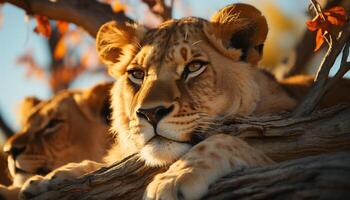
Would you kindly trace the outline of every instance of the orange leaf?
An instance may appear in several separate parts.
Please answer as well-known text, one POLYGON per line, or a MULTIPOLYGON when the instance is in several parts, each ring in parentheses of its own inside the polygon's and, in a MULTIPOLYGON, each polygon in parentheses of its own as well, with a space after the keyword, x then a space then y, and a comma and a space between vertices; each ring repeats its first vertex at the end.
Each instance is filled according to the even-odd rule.
POLYGON ((67 31, 69 27, 69 23, 64 21, 56 21, 56 23, 58 30, 61 34, 62 35, 67 31))
POLYGON ((344 24, 345 22, 345 18, 344 20, 340 18, 335 17, 330 15, 330 16, 327 17, 327 21, 328 21, 333 25, 339 26, 344 24))
POLYGON ((337 7, 333 7, 324 12, 324 15, 327 16, 327 21, 333 25, 339 26, 344 24, 346 21, 346 12, 344 8, 339 6, 335 6, 337 7))
POLYGON ((343 25, 346 21, 346 13, 344 8, 342 7, 337 6, 329 9, 323 12, 322 12, 326 19, 321 18, 321 17, 322 16, 318 15, 312 20, 310 20, 306 22, 307 28, 311 31, 316 31, 317 29, 316 40, 316 46, 314 50, 315 51, 316 51, 321 47, 325 40, 324 35, 326 33, 331 31, 332 29, 332 25, 335 26, 339 26, 343 25))
POLYGON ((318 21, 314 20, 310 20, 306 21, 307 28, 311 31, 315 31, 319 28, 318 21))
POLYGON ((55 48, 54 53, 54 58, 57 60, 59 60, 63 58, 67 51, 67 49, 66 45, 64 41, 64 38, 61 38, 58 42, 55 48))
POLYGON ((340 6, 336 6, 334 7, 333 7, 329 9, 324 13, 327 15, 329 13, 337 14, 343 16, 347 15, 346 14, 346 12, 344 8, 340 6))
POLYGON ((113 11, 117 13, 118 12, 124 12, 126 10, 126 6, 123 4, 119 2, 121 1, 117 0, 113 0, 115 1, 112 1, 111 6, 113 11))
POLYGON ((51 26, 47 17, 46 16, 36 15, 35 17, 37 24, 37 25, 34 29, 35 32, 40 34, 48 38, 49 37, 50 37, 52 29, 51 30, 51 26))
POLYGON ((318 29, 316 36, 316 46, 314 50, 315 51, 319 50, 320 48, 323 44, 325 40, 324 38, 322 29, 318 29))

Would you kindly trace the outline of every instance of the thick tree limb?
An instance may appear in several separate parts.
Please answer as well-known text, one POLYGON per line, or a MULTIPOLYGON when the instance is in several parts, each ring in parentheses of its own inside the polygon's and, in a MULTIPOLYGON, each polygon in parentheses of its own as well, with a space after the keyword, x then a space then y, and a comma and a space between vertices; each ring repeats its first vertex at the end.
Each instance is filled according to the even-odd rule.
POLYGON ((250 169, 234 173, 226 177, 221 179, 210 188, 210 193, 203 199, 210 200, 237 199, 323 199, 350 199, 350 152, 344 152, 331 155, 324 155, 311 157, 290 161, 267 167, 261 168, 250 169))
POLYGON ((290 117, 278 116, 235 119, 230 122, 225 122, 222 126, 213 127, 213 132, 225 132, 242 138, 254 147, 261 150, 275 161, 282 161, 301 158, 312 155, 316 155, 322 153, 336 152, 342 150, 350 150, 350 107, 344 105, 340 105, 335 107, 314 113, 306 117, 290 117))
MULTIPOLYGON (((276 161, 284 161, 322 153, 350 150, 350 107, 346 106, 339 106, 334 108, 315 113, 308 117, 299 118, 279 117, 243 118, 233 120, 216 126, 223 127, 219 130, 214 127, 208 135, 220 131, 227 132, 231 129, 230 134, 243 138, 254 147, 261 150, 276 161)), ((126 159, 122 162, 107 168, 101 169, 93 173, 60 185, 51 185, 51 191, 40 195, 33 199, 73 199, 79 197, 79 199, 137 199, 141 198, 143 191, 147 184, 155 174, 165 170, 146 167, 136 155, 126 159)), ((279 173, 280 167, 272 167, 260 170, 270 169, 270 172, 266 171, 267 174, 279 173), (273 172, 274 168, 278 171, 273 172)), ((254 182, 260 180, 260 184, 268 183, 263 174, 261 179, 250 179, 254 182)), ((292 189, 287 187, 286 191, 291 190, 297 186, 291 185, 292 189)), ((342 172, 343 168, 340 167, 336 172, 342 172)), ((309 189, 317 191, 317 186, 309 189)), ((293 179, 289 184, 294 184, 293 179)), ((245 179, 250 180, 248 175, 245 179)), ((281 188, 275 190, 280 192, 281 188)), ((299 168, 295 166, 295 171, 299 168)), ((327 174, 321 174, 322 177, 327 174)), ((330 166, 329 170, 333 170, 330 166)), ((272 189, 266 192, 273 191, 272 189)), ((219 189, 216 187, 215 191, 219 189)))
POLYGON ((45 0, 5 0, 5 1, 25 10, 30 15, 34 14, 38 15, 42 15, 55 20, 61 20, 73 23, 80 26, 84 29, 91 35, 95 37, 98 30, 101 25, 108 21, 114 20, 122 22, 127 21, 132 21, 123 12, 115 13, 109 5, 101 3, 95 0, 59 0, 55 1, 45 0))

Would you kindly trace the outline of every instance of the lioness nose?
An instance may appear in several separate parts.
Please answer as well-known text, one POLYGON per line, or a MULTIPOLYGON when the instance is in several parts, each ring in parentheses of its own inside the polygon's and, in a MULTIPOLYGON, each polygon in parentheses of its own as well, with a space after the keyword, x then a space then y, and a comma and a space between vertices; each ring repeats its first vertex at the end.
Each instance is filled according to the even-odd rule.
POLYGON ((146 119, 153 127, 156 127, 159 121, 171 112, 174 108, 174 106, 171 106, 167 108, 163 106, 158 106, 158 107, 147 109, 138 109, 136 112, 136 113, 138 117, 146 119))

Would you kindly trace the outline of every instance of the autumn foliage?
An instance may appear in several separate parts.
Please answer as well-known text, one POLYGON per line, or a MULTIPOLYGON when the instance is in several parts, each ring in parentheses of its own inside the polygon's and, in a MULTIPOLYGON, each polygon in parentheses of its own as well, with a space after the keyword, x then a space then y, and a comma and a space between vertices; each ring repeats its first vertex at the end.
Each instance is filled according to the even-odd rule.
POLYGON ((346 14, 346 12, 344 8, 339 6, 337 6, 321 12, 316 15, 313 19, 306 22, 307 28, 311 31, 317 31, 316 36, 316 46, 314 50, 315 51, 317 51, 323 44, 326 40, 326 35, 332 33, 331 29, 335 26, 339 26, 344 25, 347 19, 346 14))
MULTIPOLYGON (((106 74, 106 70, 100 62, 95 51, 95 46, 94 42, 88 39, 86 33, 81 29, 64 21, 54 20, 49 19, 45 16, 35 15, 33 17, 36 23, 34 30, 35 32, 47 39, 48 47, 49 45, 52 60, 50 66, 47 67, 37 64, 31 51, 28 51, 17 59, 17 62, 26 68, 26 76, 29 77, 45 81, 50 86, 51 90, 55 93, 61 90, 69 87, 71 83, 75 80, 82 74, 88 72, 106 74)), ((100 0, 100 2, 110 5, 114 13, 124 12, 129 8, 119 0, 100 0)), ((142 0, 142 2, 154 9, 159 4, 159 0, 142 0)))
POLYGON ((48 19, 46 16, 36 15, 35 17, 37 24, 37 25, 34 29, 35 32, 44 36, 48 38, 49 37, 51 36, 52 29, 48 19))
MULTIPOLYGON (((91 50, 95 48, 93 41, 87 41, 85 32, 78 27, 71 27, 68 22, 56 20, 49 20, 46 16, 37 15, 33 16, 36 22, 36 26, 33 31, 47 38, 48 44, 53 45, 51 52, 52 61, 49 68, 41 66, 37 64, 31 51, 28 51, 17 59, 17 63, 20 64, 26 68, 26 76, 45 81, 50 87, 54 93, 66 88, 83 73, 87 72, 100 73, 106 73, 100 62, 98 60, 96 52, 91 50), (55 30, 59 34, 54 34, 55 30)), ((123 12, 126 10, 126 6, 122 4, 119 0, 105 0, 102 2, 109 4, 114 12, 123 12)))
MULTIPOLYGON (((27 76, 46 79, 54 92, 67 88, 79 75, 87 71, 106 71, 102 70, 95 70, 100 67, 103 68, 97 57, 96 52, 90 50, 95 48, 93 42, 88 43, 84 37, 84 31, 64 21, 57 21, 49 20, 46 16, 35 15, 34 18, 36 22, 35 32, 47 38, 49 43, 53 43, 51 40, 55 41, 54 46, 51 50, 53 62, 57 64, 46 70, 42 67, 36 64, 31 54, 26 54, 18 59, 19 63, 24 64, 27 68, 27 76), (79 57, 78 61, 72 59, 72 56, 78 56, 79 57), (57 39, 57 34, 52 33, 57 30, 59 34, 57 39), (83 45, 84 49, 77 49, 83 45)), ((306 22, 307 28, 311 31, 316 32, 316 45, 314 51, 318 51, 325 42, 329 42, 329 35, 332 35, 335 27, 341 26, 346 22, 347 18, 345 8, 338 6, 316 12, 316 15, 313 19, 306 22)), ((164 1, 154 0, 140 0, 140 2, 144 3, 154 15, 159 16, 165 10, 164 1)), ((119 0, 101 0, 100 2, 109 4, 114 12, 126 12, 129 8, 119 0)), ((167 18, 164 16, 163 20, 167 18)))

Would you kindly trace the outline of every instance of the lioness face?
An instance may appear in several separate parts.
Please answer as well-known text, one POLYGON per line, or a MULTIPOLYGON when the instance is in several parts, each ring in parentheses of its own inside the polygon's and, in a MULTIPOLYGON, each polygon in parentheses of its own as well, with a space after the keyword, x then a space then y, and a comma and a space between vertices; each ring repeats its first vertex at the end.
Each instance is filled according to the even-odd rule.
POLYGON ((141 154, 148 161, 159 163, 168 163, 177 158, 189 149, 196 139, 195 130, 206 126, 208 121, 203 119, 204 116, 214 116, 228 112, 223 108, 228 108, 232 102, 230 96, 224 92, 225 82, 217 80, 226 77, 220 72, 232 73, 228 66, 234 63, 214 50, 206 40, 199 26, 184 23, 180 25, 170 24, 160 29, 147 33, 145 40, 147 41, 131 61, 125 72, 119 79, 112 92, 113 100, 118 127, 122 127, 135 144, 138 149, 142 149, 141 154), (219 72, 220 76, 216 76, 219 72))
POLYGON ((131 39, 128 44, 136 43, 134 47, 125 46, 111 42, 116 41, 123 30, 127 30, 129 37, 133 34, 140 35, 132 26, 119 27, 117 23, 110 23, 101 28, 97 40, 97 45, 101 56, 110 67, 111 73, 116 75, 118 80, 111 92, 114 121, 112 125, 117 132, 121 143, 131 143, 130 148, 134 148, 141 152, 142 157, 149 165, 164 165, 172 162, 187 151, 203 137, 197 131, 206 128, 216 117, 234 114, 250 114, 254 109, 256 104, 255 100, 256 94, 244 92, 254 90, 255 86, 250 80, 254 78, 251 72, 252 64, 245 58, 241 49, 226 49, 221 41, 215 41, 215 27, 220 25, 197 18, 186 18, 166 22, 156 29, 145 31, 140 40, 135 43, 135 38, 131 39))
POLYGON ((28 116, 22 116, 22 127, 20 131, 9 139, 4 147, 4 151, 8 153, 8 165, 10 173, 14 180, 14 185, 20 185, 29 177, 36 174, 44 175, 61 166, 71 162, 78 162, 86 159, 100 161, 107 147, 107 138, 108 126, 99 112, 94 113, 89 104, 93 105, 96 110, 100 109, 104 99, 108 100, 108 91, 106 88, 103 96, 99 97, 102 101, 89 102, 92 98, 79 91, 66 91, 59 94, 47 101, 37 101, 36 105, 30 108, 25 108, 28 116))

